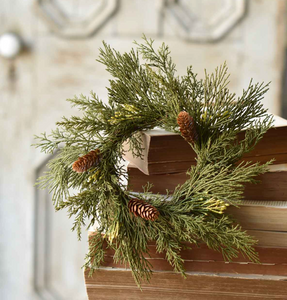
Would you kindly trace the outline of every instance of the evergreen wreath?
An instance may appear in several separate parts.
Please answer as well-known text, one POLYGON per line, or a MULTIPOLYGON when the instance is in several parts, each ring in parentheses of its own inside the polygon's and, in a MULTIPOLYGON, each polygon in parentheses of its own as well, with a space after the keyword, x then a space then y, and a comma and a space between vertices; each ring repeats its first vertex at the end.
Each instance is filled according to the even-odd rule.
POLYGON ((156 51, 152 42, 144 36, 142 44, 135 42, 137 48, 123 54, 113 49, 104 42, 98 60, 113 77, 108 88, 108 105, 100 100, 96 94, 92 92, 90 98, 83 95, 67 100, 84 112, 82 116, 63 117, 63 121, 57 123, 57 128, 48 137, 45 133, 36 137, 39 141, 35 145, 47 153, 56 153, 55 157, 48 162, 49 171, 38 180, 41 188, 48 188, 53 194, 52 199, 56 210, 67 208, 70 217, 74 216, 75 220, 72 230, 76 230, 81 239, 81 226, 92 226, 97 222, 99 226, 96 234, 91 239, 85 265, 92 271, 100 266, 104 259, 105 249, 110 248, 115 250, 114 261, 128 264, 137 283, 150 278, 153 269, 147 258, 149 241, 155 241, 157 252, 164 252, 168 261, 176 271, 184 275, 184 262, 179 252, 188 245, 196 246, 200 243, 205 243, 209 248, 221 252, 226 261, 230 261, 241 253, 253 262, 258 262, 258 256, 254 248, 256 241, 244 231, 234 221, 225 211, 227 205, 239 205, 246 182, 255 182, 254 177, 267 171, 268 163, 264 164, 245 162, 238 163, 244 154, 252 149, 272 125, 273 119, 267 112, 260 101, 268 89, 268 84, 253 84, 252 80, 242 96, 238 98, 227 89, 229 77, 226 64, 218 68, 209 76, 205 71, 205 79, 199 80, 191 67, 187 67, 187 74, 180 77, 176 75, 176 67, 171 58, 168 46, 164 44, 156 51), (187 173, 189 177, 185 183, 177 187, 172 195, 151 194, 148 183, 141 194, 135 194, 128 190, 122 179, 127 174, 121 162, 124 151, 123 143, 128 140, 134 156, 141 156, 142 148, 139 136, 140 131, 154 128, 156 126, 181 134, 197 154, 197 166, 191 166, 187 173), (237 134, 245 128, 244 138, 239 140, 237 134), (80 190, 77 195, 70 195, 70 188, 80 190))

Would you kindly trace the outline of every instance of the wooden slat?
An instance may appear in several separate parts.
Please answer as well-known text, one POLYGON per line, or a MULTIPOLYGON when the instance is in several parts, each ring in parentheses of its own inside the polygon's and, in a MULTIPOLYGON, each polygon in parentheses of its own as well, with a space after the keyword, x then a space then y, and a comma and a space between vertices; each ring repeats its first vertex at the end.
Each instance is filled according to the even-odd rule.
POLYGON ((94 272, 92 277, 88 276, 89 269, 85 271, 85 279, 87 291, 90 300, 101 299, 115 299, 119 300, 138 299, 173 299, 213 300, 252 299, 286 299, 287 291, 287 278, 269 277, 263 277, 250 276, 246 278, 238 276, 236 277, 212 275, 212 274, 205 275, 188 273, 186 280, 178 274, 167 272, 155 272, 150 282, 141 284, 142 291, 137 287, 132 276, 130 271, 116 270, 107 270, 101 269, 94 272))

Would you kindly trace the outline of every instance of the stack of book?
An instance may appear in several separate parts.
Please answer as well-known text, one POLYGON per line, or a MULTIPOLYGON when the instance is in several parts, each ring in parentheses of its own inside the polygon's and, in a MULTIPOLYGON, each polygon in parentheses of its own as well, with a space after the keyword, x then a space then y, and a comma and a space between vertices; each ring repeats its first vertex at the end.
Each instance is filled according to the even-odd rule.
MULTIPOLYGON (((187 273, 187 279, 183 279, 180 275, 173 273, 172 268, 165 259, 164 254, 157 253, 153 243, 149 244, 150 255, 149 259, 153 266, 155 273, 150 283, 142 286, 144 293, 138 290, 129 271, 122 265, 114 264, 112 251, 107 253, 104 266, 91 277, 86 276, 86 282, 89 299, 154 299, 158 299, 158 291, 162 298, 169 299, 180 297, 180 299, 223 299, 287 299, 287 173, 287 121, 276 117, 275 127, 268 131, 252 152, 248 153, 243 159, 263 163, 275 158, 274 164, 270 168, 268 172, 258 177, 259 184, 247 184, 244 193, 244 199, 239 207, 229 207, 228 211, 242 226, 247 232, 258 240, 257 250, 262 264, 253 264, 241 255, 234 262, 230 263, 224 261, 220 253, 211 250, 203 245, 198 248, 183 251, 182 256, 185 260, 185 266, 187 273)), ((134 192, 141 192, 148 181, 152 185, 151 192, 165 194, 167 189, 172 193, 176 186, 183 183, 187 180, 186 170, 192 165, 196 163, 194 153, 188 143, 179 135, 161 130, 152 130, 142 133, 142 142, 144 150, 143 158, 134 158, 131 153, 127 153, 125 158, 130 162, 127 168, 128 176, 128 188, 134 192)))
MULTIPOLYGON (((287 121, 279 117, 275 117, 275 127, 271 128, 264 136, 262 140, 257 144, 254 150, 244 156, 243 160, 263 163, 275 158, 274 164, 269 167, 269 172, 255 178, 260 182, 257 184, 246 184, 244 194, 244 200, 239 208, 233 207, 228 207, 228 212, 234 216, 244 228, 259 240, 258 245, 272 247, 287 247, 287 121)), ((129 163, 127 168, 128 176, 128 188, 135 192, 142 192, 145 185, 149 182, 151 185, 151 191, 155 193, 165 194, 167 190, 172 193, 175 188, 178 184, 183 184, 187 179, 186 171, 190 166, 195 164, 195 154, 187 142, 179 135, 161 130, 153 130, 142 132, 142 142, 144 150, 142 158, 135 157, 129 152, 127 152, 125 158, 129 163)))

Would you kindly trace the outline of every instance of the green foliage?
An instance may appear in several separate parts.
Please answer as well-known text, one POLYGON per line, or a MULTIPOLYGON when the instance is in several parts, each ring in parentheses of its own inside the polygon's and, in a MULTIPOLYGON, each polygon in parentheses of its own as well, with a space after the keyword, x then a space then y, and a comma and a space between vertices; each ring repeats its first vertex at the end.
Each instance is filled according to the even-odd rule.
POLYGON ((246 162, 237 163, 245 153, 251 150, 271 126, 272 119, 262 105, 260 101, 268 89, 268 85, 251 83, 238 99, 228 89, 228 76, 226 64, 218 68, 210 75, 206 74, 204 79, 199 80, 191 67, 187 67, 187 74, 180 77, 176 75, 176 68, 170 56, 169 48, 164 44, 156 51, 153 46, 153 41, 145 38, 143 44, 136 43, 138 49, 122 54, 104 43, 98 61, 106 66, 107 70, 113 77, 108 88, 108 104, 104 103, 92 92, 90 97, 82 96, 67 100, 84 112, 82 117, 63 118, 49 137, 45 134, 38 137, 39 142, 35 145, 48 153, 56 152, 56 157, 48 163, 49 171, 39 181, 40 186, 53 192, 53 202, 57 210, 67 208, 70 217, 75 217, 73 230, 77 230, 80 239, 81 227, 99 224, 98 233, 92 238, 85 267, 98 268, 104 257, 103 234, 108 242, 107 247, 115 250, 114 260, 129 265, 138 284, 143 280, 150 278, 152 267, 146 258, 148 251, 148 242, 152 240, 156 242, 157 251, 166 253, 166 258, 177 272, 184 274, 183 260, 180 255, 181 249, 185 248, 187 243, 196 245, 201 242, 206 243, 209 248, 220 251, 225 259, 231 261, 240 252, 256 263, 258 259, 253 247, 256 242, 224 213, 227 206, 239 204, 245 182, 254 182, 254 176, 266 172, 268 163, 263 165, 246 162), (182 185, 177 187, 173 195, 153 195, 148 190, 148 186, 138 198, 143 199, 157 208, 160 213, 159 218, 154 222, 135 217, 129 213, 127 203, 133 195, 122 183, 122 179, 126 174, 120 163, 123 152, 123 142, 130 140, 131 152, 140 157, 142 150, 138 132, 158 126, 178 133, 177 116, 183 110, 187 111, 194 119, 199 137, 198 142, 192 146, 197 155, 197 164, 188 171, 189 179, 182 185), (78 157, 98 148, 102 156, 100 164, 96 167, 83 174, 74 173, 71 166, 78 157), (247 129, 240 140, 236 137, 242 129, 247 129), (70 189, 78 190, 79 194, 71 196, 70 189), (89 219, 89 225, 84 224, 89 219))

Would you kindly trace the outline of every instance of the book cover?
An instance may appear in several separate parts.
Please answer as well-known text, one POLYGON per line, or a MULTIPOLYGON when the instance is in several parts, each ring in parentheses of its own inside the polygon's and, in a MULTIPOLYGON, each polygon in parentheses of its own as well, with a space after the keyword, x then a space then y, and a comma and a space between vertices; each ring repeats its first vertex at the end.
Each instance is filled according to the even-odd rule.
MULTIPOLYGON (((287 201, 287 164, 282 164, 280 165, 273 165, 269 166, 269 172, 261 175, 256 178, 259 182, 255 184, 248 183, 245 185, 244 198, 249 200, 272 201, 287 201)), ((144 186, 148 183, 152 184, 151 191, 155 193, 165 194, 167 190, 172 193, 177 185, 182 185, 188 178, 185 172, 161 174, 146 175, 142 172, 134 165, 130 163, 127 167, 128 179, 128 185, 129 189, 135 192, 142 192, 144 186)))
MULTIPOLYGON (((128 142, 125 143, 124 147, 127 151, 123 158, 132 163, 146 175, 184 172, 192 165, 196 165, 196 155, 188 143, 180 135, 160 129, 154 129, 152 130, 141 132, 142 146, 143 149, 142 158, 133 156, 131 152, 128 151, 129 147, 128 142)), ((275 121, 274 127, 269 130, 259 142, 256 146, 254 150, 244 156, 245 160, 256 162, 258 161, 264 163, 275 157, 275 164, 282 164, 287 163, 287 120, 274 115, 275 121)), ((238 136, 243 135, 244 131, 238 136)))

